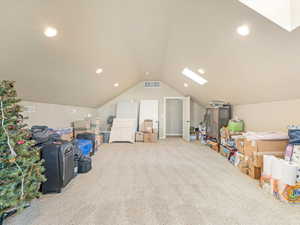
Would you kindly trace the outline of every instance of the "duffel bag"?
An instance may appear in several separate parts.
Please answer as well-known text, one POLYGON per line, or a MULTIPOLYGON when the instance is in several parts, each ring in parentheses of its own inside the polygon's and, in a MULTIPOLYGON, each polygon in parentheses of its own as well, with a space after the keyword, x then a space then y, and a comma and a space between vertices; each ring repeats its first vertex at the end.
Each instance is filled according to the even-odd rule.
POLYGON ((90 157, 84 156, 80 158, 78 162, 78 173, 85 173, 89 172, 92 168, 92 159, 90 157))

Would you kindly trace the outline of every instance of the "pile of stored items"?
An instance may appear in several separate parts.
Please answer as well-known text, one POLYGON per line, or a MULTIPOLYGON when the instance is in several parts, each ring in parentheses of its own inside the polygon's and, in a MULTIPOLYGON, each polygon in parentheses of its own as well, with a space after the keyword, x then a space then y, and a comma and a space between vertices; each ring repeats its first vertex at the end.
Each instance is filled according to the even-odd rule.
POLYGON ((260 184, 262 188, 273 195, 278 199, 289 203, 296 204, 300 204, 300 127, 289 127, 289 143, 286 148, 284 159, 272 156, 264 156, 263 163, 263 171, 260 184))
POLYGON ((277 132, 243 132, 243 127, 241 122, 231 120, 227 127, 223 127, 220 131, 220 144, 209 140, 205 141, 212 149, 228 159, 228 161, 238 168, 242 173, 246 174, 252 178, 259 180, 260 186, 265 190, 273 195, 278 199, 290 203, 300 203, 300 127, 289 127, 289 135, 277 132))
POLYGON ((40 147, 41 151, 41 157, 44 161, 45 172, 44 174, 47 180, 41 186, 41 190, 43 194, 55 192, 59 193, 72 179, 76 177, 78 173, 86 173, 92 169, 92 161, 91 156, 99 149, 103 139, 100 135, 99 122, 98 120, 83 120, 73 122, 73 128, 68 128, 52 129, 45 126, 34 126, 31 128, 32 140, 36 141, 36 146, 40 147))
POLYGON ((144 121, 138 132, 136 132, 136 142, 140 142, 151 143, 157 142, 158 138, 158 132, 155 128, 154 130, 153 121, 151 120, 144 120, 144 121))
POLYGON ((85 120, 77 121, 73 122, 74 133, 74 137, 77 139, 87 139, 92 141, 93 143, 94 148, 97 150, 103 142, 104 137, 100 130, 100 120, 96 119, 92 119, 94 120, 85 120))

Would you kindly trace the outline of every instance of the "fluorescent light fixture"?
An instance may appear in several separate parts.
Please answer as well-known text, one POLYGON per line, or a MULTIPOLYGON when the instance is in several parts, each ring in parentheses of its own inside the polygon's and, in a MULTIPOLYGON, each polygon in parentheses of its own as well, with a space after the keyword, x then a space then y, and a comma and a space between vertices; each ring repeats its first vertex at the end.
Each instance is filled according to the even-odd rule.
POLYGON ((182 74, 195 82, 201 85, 203 85, 207 83, 208 81, 206 80, 202 77, 196 73, 187 68, 185 68, 182 72, 182 74))
POLYGON ((239 26, 237 29, 237 33, 242 36, 248 36, 250 34, 250 30, 249 26, 245 25, 241 25, 243 26, 239 26))
POLYGON ((47 27, 44 31, 45 36, 50 37, 55 37, 57 34, 58 33, 57 29, 56 29, 52 27, 47 27))
POLYGON ((104 71, 102 70, 104 69, 100 68, 96 70, 96 74, 100 74, 104 71))
POLYGON ((199 70, 198 68, 198 72, 202 75, 205 74, 205 70, 201 68, 199 70))
POLYGON ((114 86, 115 87, 119 87, 119 83, 115 83, 114 86))
POLYGON ((190 86, 186 83, 184 83, 184 87, 188 88, 186 87, 190 86))

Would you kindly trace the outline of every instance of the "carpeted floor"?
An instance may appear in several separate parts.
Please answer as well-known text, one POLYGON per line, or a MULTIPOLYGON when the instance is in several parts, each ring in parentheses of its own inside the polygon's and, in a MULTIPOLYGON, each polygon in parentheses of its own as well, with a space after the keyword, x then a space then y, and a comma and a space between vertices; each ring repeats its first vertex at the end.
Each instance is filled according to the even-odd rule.
POLYGON ((258 183, 241 173, 218 154, 196 143, 186 143, 180 139, 171 139, 155 144, 120 144, 104 145, 102 150, 93 159, 93 170, 85 175, 80 175, 60 194, 47 195, 33 202, 32 207, 24 211, 19 215, 12 217, 5 221, 5 225, 9 224, 14 225, 220 225, 285 225, 300 224, 300 208, 287 205, 275 200, 269 195, 265 193, 258 187, 258 183))

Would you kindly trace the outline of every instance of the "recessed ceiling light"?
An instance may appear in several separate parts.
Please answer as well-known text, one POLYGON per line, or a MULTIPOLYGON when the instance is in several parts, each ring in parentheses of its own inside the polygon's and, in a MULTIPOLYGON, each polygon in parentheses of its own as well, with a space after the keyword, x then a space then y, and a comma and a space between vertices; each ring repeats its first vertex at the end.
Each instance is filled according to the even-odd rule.
POLYGON ((239 26, 237 29, 237 33, 242 36, 248 36, 250 34, 250 30, 249 26, 245 25, 241 25, 243 26, 239 26))
POLYGON ((115 83, 114 86, 115 87, 119 87, 119 83, 115 83))
POLYGON ((145 75, 150 75, 150 72, 145 72, 145 75))
POLYGON ((205 74, 205 70, 200 68, 199 70, 198 68, 198 72, 202 75, 205 74))
POLYGON ((50 37, 55 37, 56 36, 58 32, 57 29, 56 29, 52 27, 47 27, 44 32, 45 36, 50 37))
POLYGON ((201 85, 203 85, 207 83, 208 81, 196 73, 191 70, 187 68, 185 68, 182 72, 182 74, 195 82, 201 85))
POLYGON ((100 68, 96 70, 96 74, 100 74, 104 71, 102 70, 104 69, 100 68))
POLYGON ((186 87, 190 86, 186 83, 184 83, 184 87, 188 88, 186 87))

